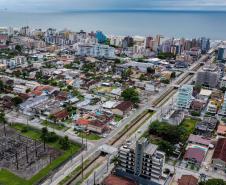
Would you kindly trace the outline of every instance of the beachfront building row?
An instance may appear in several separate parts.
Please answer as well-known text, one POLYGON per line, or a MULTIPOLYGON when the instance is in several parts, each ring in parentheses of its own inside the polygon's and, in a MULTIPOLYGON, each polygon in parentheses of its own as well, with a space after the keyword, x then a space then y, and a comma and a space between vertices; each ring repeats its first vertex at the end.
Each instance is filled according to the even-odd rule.
POLYGON ((157 150, 157 145, 149 144, 146 138, 142 138, 136 142, 124 144, 124 145, 120 147, 119 152, 119 164, 116 171, 117 175, 127 177, 134 180, 135 181, 140 184, 148 185, 149 184, 159 184, 159 180, 160 180, 163 174, 163 168, 165 161, 165 155, 164 153, 157 150))
POLYGON ((176 104, 178 109, 185 109, 183 108, 188 109, 190 107, 192 100, 193 86, 191 85, 183 85, 179 90, 177 97, 176 104))
POLYGON ((80 44, 75 44, 74 46, 76 50, 76 53, 74 54, 81 56, 88 56, 100 58, 115 58, 115 50, 114 48, 107 45, 93 44, 84 44, 78 43, 80 44))

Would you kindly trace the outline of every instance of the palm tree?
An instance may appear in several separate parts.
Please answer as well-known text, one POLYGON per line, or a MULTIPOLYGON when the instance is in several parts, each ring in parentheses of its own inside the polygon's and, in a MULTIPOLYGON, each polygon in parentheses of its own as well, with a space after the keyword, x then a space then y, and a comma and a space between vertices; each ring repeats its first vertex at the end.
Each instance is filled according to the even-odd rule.
POLYGON ((4 134, 6 137, 6 126, 5 128, 6 121, 4 112, 0 112, 0 123, 3 123, 4 125, 4 134))
POLYGON ((111 161, 111 163, 115 164, 113 165, 118 165, 119 161, 119 157, 118 156, 114 156, 111 161))
POLYGON ((4 112, 0 112, 0 123, 5 123, 6 121, 4 112))

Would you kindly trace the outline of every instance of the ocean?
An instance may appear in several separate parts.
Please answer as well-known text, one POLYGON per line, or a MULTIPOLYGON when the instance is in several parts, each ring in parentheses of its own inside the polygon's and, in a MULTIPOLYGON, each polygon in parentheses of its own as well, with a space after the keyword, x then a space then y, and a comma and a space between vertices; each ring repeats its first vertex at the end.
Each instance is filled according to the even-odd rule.
POLYGON ((77 31, 81 30, 88 31, 92 31, 101 30, 107 34, 114 35, 123 35, 121 36, 129 35, 152 36, 157 34, 161 34, 167 37, 173 37, 178 38, 183 37, 188 38, 192 38, 204 36, 216 40, 226 40, 226 12, 190 11, 114 11, 80 11, 76 12, 43 13, 22 13, 0 12, 0 27, 14 26, 13 27, 29 26, 33 28, 41 28, 45 29, 51 27, 58 29, 58 30, 67 28, 73 31, 77 31))

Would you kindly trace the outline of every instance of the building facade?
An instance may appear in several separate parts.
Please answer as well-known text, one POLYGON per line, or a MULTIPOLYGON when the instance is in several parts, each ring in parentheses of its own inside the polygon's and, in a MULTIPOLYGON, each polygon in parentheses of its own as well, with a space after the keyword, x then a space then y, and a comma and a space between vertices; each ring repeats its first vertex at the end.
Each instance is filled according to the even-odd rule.
POLYGON ((188 108, 189 108, 192 101, 192 97, 193 87, 192 85, 183 85, 179 90, 177 97, 177 101, 176 102, 177 108, 181 109, 188 108))
POLYGON ((159 184, 159 180, 161 179, 163 172, 163 168, 165 161, 165 155, 164 153, 157 150, 157 145, 149 144, 146 138, 142 138, 135 143, 130 144, 126 144, 120 147, 119 152, 119 164, 117 168, 118 174, 123 174, 131 178, 135 181, 139 183, 142 182, 142 184, 159 184))
POLYGON ((196 80, 196 84, 202 85, 213 88, 217 86, 219 81, 219 74, 220 76, 219 72, 218 67, 214 65, 207 65, 205 66, 204 66, 202 70, 197 73, 196 80))
POLYGON ((218 54, 217 59, 220 60, 225 60, 226 58, 226 46, 222 46, 218 48, 218 54))
POLYGON ((90 56, 100 58, 102 57, 107 58, 115 58, 115 50, 114 48, 107 45, 93 44, 95 45, 91 44, 78 44, 76 47, 77 50, 76 55, 83 56, 90 56))

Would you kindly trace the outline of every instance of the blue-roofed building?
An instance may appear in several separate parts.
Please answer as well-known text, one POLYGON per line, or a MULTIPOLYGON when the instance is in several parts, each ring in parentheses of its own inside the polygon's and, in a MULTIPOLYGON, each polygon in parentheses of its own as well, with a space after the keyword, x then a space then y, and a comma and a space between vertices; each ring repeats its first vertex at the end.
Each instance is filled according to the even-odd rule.
POLYGON ((98 41, 98 43, 105 43, 107 40, 107 38, 105 34, 101 31, 97 31, 96 34, 96 38, 98 41))

